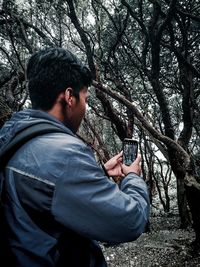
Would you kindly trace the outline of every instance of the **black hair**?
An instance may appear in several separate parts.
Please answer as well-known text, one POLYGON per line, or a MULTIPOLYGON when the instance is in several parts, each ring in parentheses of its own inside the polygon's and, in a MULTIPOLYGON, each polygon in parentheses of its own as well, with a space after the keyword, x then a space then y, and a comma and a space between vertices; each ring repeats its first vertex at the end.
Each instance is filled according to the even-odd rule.
POLYGON ((91 73, 87 67, 81 63, 77 57, 69 51, 65 49, 55 47, 57 48, 48 48, 35 53, 30 58, 27 65, 27 72, 28 88, 33 109, 41 109, 46 111, 52 108, 59 94, 69 87, 71 86, 73 95, 78 99, 80 90, 85 86, 87 87, 91 85, 92 79, 91 73))

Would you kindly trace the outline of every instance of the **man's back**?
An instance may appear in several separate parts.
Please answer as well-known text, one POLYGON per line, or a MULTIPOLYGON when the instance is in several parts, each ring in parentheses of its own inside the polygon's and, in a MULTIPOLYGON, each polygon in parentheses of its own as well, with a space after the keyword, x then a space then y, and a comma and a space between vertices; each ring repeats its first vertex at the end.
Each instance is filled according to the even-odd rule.
MULTIPOLYGON (((63 160, 61 151, 64 146, 72 143, 72 146, 76 146, 74 141, 78 141, 69 130, 69 134, 59 133, 36 137, 21 147, 9 162, 5 173, 6 179, 6 192, 5 207, 7 221, 9 228, 9 239, 12 250, 15 266, 38 266, 66 266, 66 262, 68 266, 89 266, 92 254, 91 251, 92 246, 95 254, 99 253, 101 261, 103 261, 102 253, 97 244, 87 238, 80 235, 72 230, 65 227, 60 223, 56 221, 52 212, 52 208, 57 178, 60 178, 59 167, 57 164, 63 160)), ((70 210, 67 218, 70 218, 70 210)), ((55 209, 60 209, 58 205, 55 209)), ((102 262, 100 266, 105 266, 102 262)), ((53 124, 56 122, 49 121, 53 124)))
MULTIPOLYGON (((90 241, 94 239, 114 243, 128 241, 135 239, 143 229, 143 215, 139 214, 144 212, 131 198, 127 198, 117 185, 107 179, 102 170, 97 165, 90 148, 80 140, 69 130, 69 134, 55 133, 35 138, 19 149, 9 163, 6 169, 6 179, 7 201, 6 216, 11 231, 10 240, 15 255, 19 262, 16 266, 62 266, 59 262, 70 262, 70 266, 90 266, 92 261, 94 266, 106 266, 103 255, 96 241, 90 241), (137 229, 132 229, 136 224, 132 220, 137 220, 137 229)), ((147 198, 145 184, 139 176, 134 178, 140 180, 135 193, 135 197, 139 199, 145 209, 147 198)), ((47 119, 54 124, 58 122, 42 112, 28 111, 28 117, 31 123, 35 120, 47 119)), ((132 180, 131 175, 123 187, 132 180)), ((27 123, 27 112, 23 122, 27 123)))

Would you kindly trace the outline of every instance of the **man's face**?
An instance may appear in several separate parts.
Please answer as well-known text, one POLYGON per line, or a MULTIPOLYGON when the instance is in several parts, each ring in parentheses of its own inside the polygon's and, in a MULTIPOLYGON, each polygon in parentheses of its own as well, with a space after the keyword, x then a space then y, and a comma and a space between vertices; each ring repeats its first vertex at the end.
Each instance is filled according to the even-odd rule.
POLYGON ((79 91, 79 99, 78 99, 74 96, 72 96, 70 108, 68 104, 66 105, 64 117, 64 124, 70 128, 74 133, 77 132, 78 129, 84 116, 86 111, 87 95, 87 87, 85 87, 79 91))

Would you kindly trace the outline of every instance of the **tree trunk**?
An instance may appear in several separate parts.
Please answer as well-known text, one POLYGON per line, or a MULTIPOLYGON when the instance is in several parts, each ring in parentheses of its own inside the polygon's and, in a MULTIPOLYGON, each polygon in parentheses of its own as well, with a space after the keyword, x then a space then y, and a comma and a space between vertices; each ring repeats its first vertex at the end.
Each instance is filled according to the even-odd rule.
POLYGON ((169 160, 171 165, 172 170, 176 178, 177 184, 177 201, 179 214, 181 222, 180 223, 180 228, 185 229, 191 224, 191 221, 189 213, 188 206, 185 189, 184 179, 186 172, 185 167, 184 169, 185 163, 184 165, 184 160, 182 160, 178 152, 174 150, 170 148, 171 149, 168 149, 169 160))
POLYGON ((185 229, 191 224, 191 222, 188 209, 188 205, 186 196, 184 180, 179 178, 177 178, 177 201, 179 213, 180 219, 181 221, 180 228, 185 229))
POLYGON ((186 174, 185 180, 185 184, 186 194, 190 210, 192 217, 192 221, 194 232, 195 230, 196 238, 194 244, 197 249, 200 249, 200 204, 199 206, 200 200, 200 185, 194 177, 195 176, 189 175, 191 174, 186 174))

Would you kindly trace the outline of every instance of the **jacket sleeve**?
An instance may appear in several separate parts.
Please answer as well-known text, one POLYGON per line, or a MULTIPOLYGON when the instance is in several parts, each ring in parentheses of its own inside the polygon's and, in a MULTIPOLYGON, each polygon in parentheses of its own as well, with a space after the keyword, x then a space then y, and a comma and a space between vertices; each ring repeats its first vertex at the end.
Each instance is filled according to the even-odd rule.
MULTIPOLYGON (((59 162, 59 175, 57 170, 56 176, 58 174, 52 205, 52 212, 56 220, 65 226, 88 238, 110 243, 116 243, 132 241, 139 237, 143 232, 149 216, 149 201, 147 188, 145 183, 142 178, 132 173, 128 174, 123 180, 120 187, 106 177, 101 167, 99 167, 90 148, 77 144, 61 150, 60 156, 64 159, 61 165, 59 162)), ((52 172, 57 168, 52 165, 52 172)))

